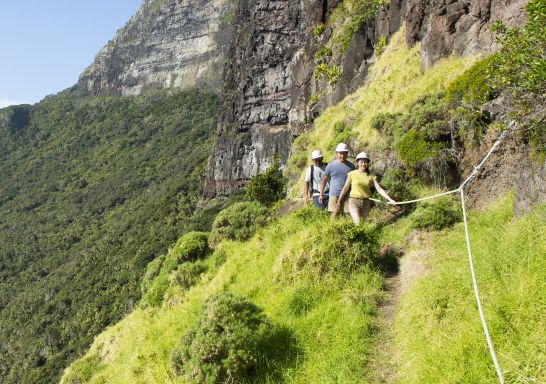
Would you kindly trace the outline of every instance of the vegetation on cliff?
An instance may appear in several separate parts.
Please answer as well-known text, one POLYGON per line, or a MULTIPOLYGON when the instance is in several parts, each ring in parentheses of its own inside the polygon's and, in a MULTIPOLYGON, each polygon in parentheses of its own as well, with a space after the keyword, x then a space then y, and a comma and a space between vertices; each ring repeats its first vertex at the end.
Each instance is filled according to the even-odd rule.
MULTIPOLYGON (((216 122, 217 96, 194 92, 172 93, 156 91, 137 97, 96 97, 77 99, 65 93, 49 97, 34 106, 6 108, 0 112, 0 245, 0 382, 37 383, 55 382, 67 364, 86 349, 96 334, 132 310, 140 298, 139 285, 148 262, 163 253, 183 232, 194 229, 188 219, 193 213, 201 192, 206 160, 210 152, 216 122)), ((194 219, 200 229, 209 229, 212 221, 205 215, 194 219)))

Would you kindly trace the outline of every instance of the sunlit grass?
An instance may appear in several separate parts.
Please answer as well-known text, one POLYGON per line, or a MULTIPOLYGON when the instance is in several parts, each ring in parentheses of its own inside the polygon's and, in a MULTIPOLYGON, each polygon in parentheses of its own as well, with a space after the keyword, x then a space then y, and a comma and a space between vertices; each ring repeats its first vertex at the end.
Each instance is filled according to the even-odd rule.
POLYGON ((366 383, 365 365, 377 314, 376 309, 381 299, 382 278, 379 272, 370 267, 364 266, 348 278, 331 274, 322 279, 296 278, 282 278, 276 267, 279 257, 288 247, 304 252, 298 248, 304 234, 329 223, 328 215, 318 215, 311 221, 307 221, 295 214, 276 220, 247 243, 225 242, 222 246, 229 257, 224 265, 203 277, 203 282, 185 293, 174 288, 168 291, 164 305, 160 308, 138 309, 123 320, 97 337, 85 359, 77 361, 65 374, 64 383, 81 374, 86 359, 96 365, 90 383, 177 383, 181 381, 172 374, 169 363, 170 355, 185 331, 196 319, 206 298, 221 289, 244 295, 258 305, 273 322, 289 330, 294 336, 293 355, 290 360, 266 362, 260 373, 258 382, 323 383, 366 383))
MULTIPOLYGON (((513 198, 506 198, 484 212, 472 212, 470 216, 470 235, 482 301, 499 360, 507 381, 511 383, 537 383, 546 381, 546 338, 544 332, 546 328, 546 281, 543 274, 546 269, 546 239, 545 222, 546 206, 539 207, 534 212, 518 218, 513 218, 513 198)), ((444 235, 437 234, 430 248, 430 273, 424 277, 403 296, 396 322, 397 346, 403 359, 400 370, 402 383, 497 383, 495 372, 486 344, 473 293, 462 224, 458 224, 444 235)))

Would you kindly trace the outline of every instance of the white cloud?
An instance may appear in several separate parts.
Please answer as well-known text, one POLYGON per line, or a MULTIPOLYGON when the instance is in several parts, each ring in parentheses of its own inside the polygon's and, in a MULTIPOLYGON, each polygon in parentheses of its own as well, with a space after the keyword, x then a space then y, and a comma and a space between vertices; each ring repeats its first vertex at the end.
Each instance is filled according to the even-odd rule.
POLYGON ((28 104, 29 104, 28 102, 19 100, 6 99, 0 98, 0 108, 3 108, 11 105, 28 104))

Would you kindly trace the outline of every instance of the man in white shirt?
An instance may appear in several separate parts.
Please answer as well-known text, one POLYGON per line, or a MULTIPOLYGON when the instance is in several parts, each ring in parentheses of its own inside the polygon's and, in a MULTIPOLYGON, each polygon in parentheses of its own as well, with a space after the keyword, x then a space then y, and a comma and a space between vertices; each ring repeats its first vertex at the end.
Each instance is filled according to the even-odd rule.
POLYGON ((322 162, 323 156, 320 150, 314 150, 311 155, 313 163, 306 171, 304 182, 304 195, 306 204, 309 204, 310 198, 313 197, 314 206, 320 209, 324 209, 328 207, 328 193, 329 185, 327 184, 325 188, 325 192, 326 196, 321 204, 319 200, 321 182, 323 178, 325 169, 327 164, 322 162))

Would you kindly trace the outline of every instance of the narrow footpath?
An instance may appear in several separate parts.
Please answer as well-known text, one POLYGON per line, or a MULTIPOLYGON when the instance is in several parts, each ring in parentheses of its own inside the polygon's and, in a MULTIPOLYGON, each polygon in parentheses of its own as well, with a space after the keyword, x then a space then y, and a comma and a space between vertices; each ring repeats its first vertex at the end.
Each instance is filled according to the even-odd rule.
POLYGON ((408 252, 400 257, 398 272, 385 279, 385 299, 379 309, 377 332, 368 362, 368 367, 371 374, 368 382, 376 384, 393 384, 398 382, 398 378, 403 374, 402 360, 397 351, 395 343, 394 322, 401 295, 405 292, 421 277, 428 273, 427 262, 429 255, 424 244, 428 237, 426 233, 419 233, 412 236, 405 248, 408 252))

